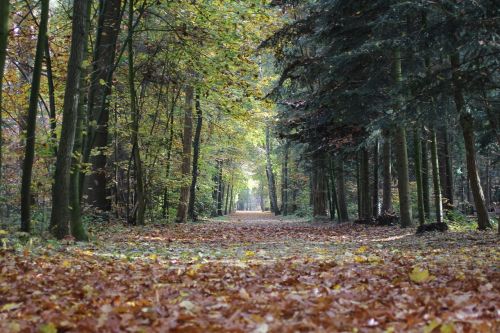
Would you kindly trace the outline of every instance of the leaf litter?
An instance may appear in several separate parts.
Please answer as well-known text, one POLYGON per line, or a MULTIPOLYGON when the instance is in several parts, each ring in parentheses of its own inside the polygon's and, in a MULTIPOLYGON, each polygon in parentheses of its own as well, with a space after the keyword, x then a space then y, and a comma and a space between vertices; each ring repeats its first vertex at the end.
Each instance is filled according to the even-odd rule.
POLYGON ((0 332, 207 332, 211 331, 254 332, 498 332, 500 312, 500 286, 498 236, 492 232, 453 232, 414 236, 415 230, 392 227, 369 227, 350 224, 334 225, 326 223, 314 224, 301 220, 286 220, 266 214, 240 213, 225 221, 206 221, 202 223, 134 228, 112 225, 97 229, 92 243, 45 246, 40 245, 22 249, 5 249, 0 252, 0 332))

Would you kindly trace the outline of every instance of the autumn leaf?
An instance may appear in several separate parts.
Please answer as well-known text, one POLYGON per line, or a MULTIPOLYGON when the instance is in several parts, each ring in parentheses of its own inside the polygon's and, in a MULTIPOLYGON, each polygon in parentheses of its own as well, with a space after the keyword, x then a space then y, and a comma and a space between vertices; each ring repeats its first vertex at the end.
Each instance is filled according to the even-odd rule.
POLYGON ((421 269, 417 267, 414 267, 412 271, 409 275, 411 281, 418 283, 421 283, 426 281, 429 280, 430 276, 429 271, 426 269, 421 269))
POLYGON ((14 310, 19 308, 24 304, 22 303, 8 303, 6 304, 5 304, 1 307, 0 312, 9 311, 14 310))

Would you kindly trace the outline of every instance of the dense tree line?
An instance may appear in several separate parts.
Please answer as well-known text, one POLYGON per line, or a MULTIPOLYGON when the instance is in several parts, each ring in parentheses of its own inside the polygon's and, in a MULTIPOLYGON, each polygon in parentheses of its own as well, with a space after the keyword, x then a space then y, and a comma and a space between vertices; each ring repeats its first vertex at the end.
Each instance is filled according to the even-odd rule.
POLYGON ((313 213, 317 218, 328 215, 327 200, 344 205, 345 192, 326 178, 331 171, 341 177, 344 170, 334 166, 348 161, 355 169, 359 219, 365 219, 392 211, 392 180, 396 175, 398 208, 402 227, 412 225, 415 213, 420 225, 432 218, 439 222, 443 220, 443 203, 448 210, 460 207, 464 211, 470 209, 463 206, 466 201, 470 201, 477 216, 479 230, 491 227, 488 214, 495 200, 492 192, 498 191, 498 173, 490 170, 498 166, 499 74, 499 10, 494 1, 359 1, 326 0, 322 1, 291 1, 275 2, 287 13, 289 23, 261 45, 273 50, 281 73, 275 88, 269 95, 280 104, 277 130, 284 138, 307 145, 304 154, 310 157, 313 170, 311 178, 313 213), (379 190, 381 186, 383 194, 380 210, 379 190), (434 196, 434 215, 429 211, 434 196), (378 154, 380 141, 382 145, 382 155, 378 154), (379 171, 382 175, 382 187, 379 183, 379 171), (489 166, 481 170, 479 163, 489 166), (417 206, 413 213, 412 202, 417 206), (417 190, 411 189, 414 182, 417 190))

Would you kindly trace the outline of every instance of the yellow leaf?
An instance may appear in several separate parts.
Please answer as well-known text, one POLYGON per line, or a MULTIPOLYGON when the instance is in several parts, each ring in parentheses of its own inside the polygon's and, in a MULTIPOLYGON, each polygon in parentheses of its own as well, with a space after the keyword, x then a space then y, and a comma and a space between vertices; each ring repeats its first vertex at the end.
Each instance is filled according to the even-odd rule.
POLYGON ((9 233, 7 231, 0 229, 0 235, 6 235, 9 233))
POLYGON ((392 327, 388 327, 384 332, 385 333, 393 333, 395 332, 395 328, 391 326, 392 327))
POLYGON ((255 252, 253 251, 246 251, 245 254, 246 257, 253 257, 255 256, 255 252))
POLYGON ((364 256, 355 256, 354 259, 355 262, 359 263, 363 263, 367 261, 367 258, 364 256))
POLYGON ((3 305, 0 311, 8 311, 17 309, 23 305, 23 303, 8 303, 3 305))
POLYGON ((429 271, 426 269, 421 269, 417 267, 414 267, 414 268, 410 274, 409 275, 410 279, 414 282, 419 283, 427 281, 430 277, 429 271))
POLYGON ((57 333, 58 331, 56 326, 52 323, 47 323, 49 324, 45 324, 40 327, 39 330, 40 333, 57 333))
POLYGON ((438 321, 435 319, 433 319, 429 324, 425 326, 423 332, 426 333, 430 333, 436 328, 440 325, 438 321))
POLYGON ((341 289, 341 285, 339 284, 338 284, 334 286, 334 290, 340 290, 341 289))
POLYGON ((151 260, 156 261, 158 257, 157 256, 156 254, 151 254, 149 257, 151 260))
POLYGON ((442 325, 441 324, 440 331, 442 333, 454 333, 456 331, 453 323, 447 323, 442 325))
POLYGON ((365 252, 366 252, 367 248, 367 246, 362 246, 356 250, 356 253, 361 254, 365 252))
POLYGON ((62 267, 66 268, 70 268, 72 265, 70 261, 66 260, 65 259, 62 263, 62 267))
POLYGON ((106 81, 102 79, 100 79, 99 82, 99 84, 103 86, 106 85, 106 81))

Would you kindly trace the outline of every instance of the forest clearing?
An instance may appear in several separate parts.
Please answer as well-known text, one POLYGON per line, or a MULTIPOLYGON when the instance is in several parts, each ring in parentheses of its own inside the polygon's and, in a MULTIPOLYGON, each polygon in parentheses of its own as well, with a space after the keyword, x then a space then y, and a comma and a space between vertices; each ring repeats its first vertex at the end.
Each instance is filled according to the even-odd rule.
POLYGON ((500 8, 495 0, 183 0, 0 0, 0 333, 129 332, 421 332, 425 333, 498 332, 500 327, 500 8))

